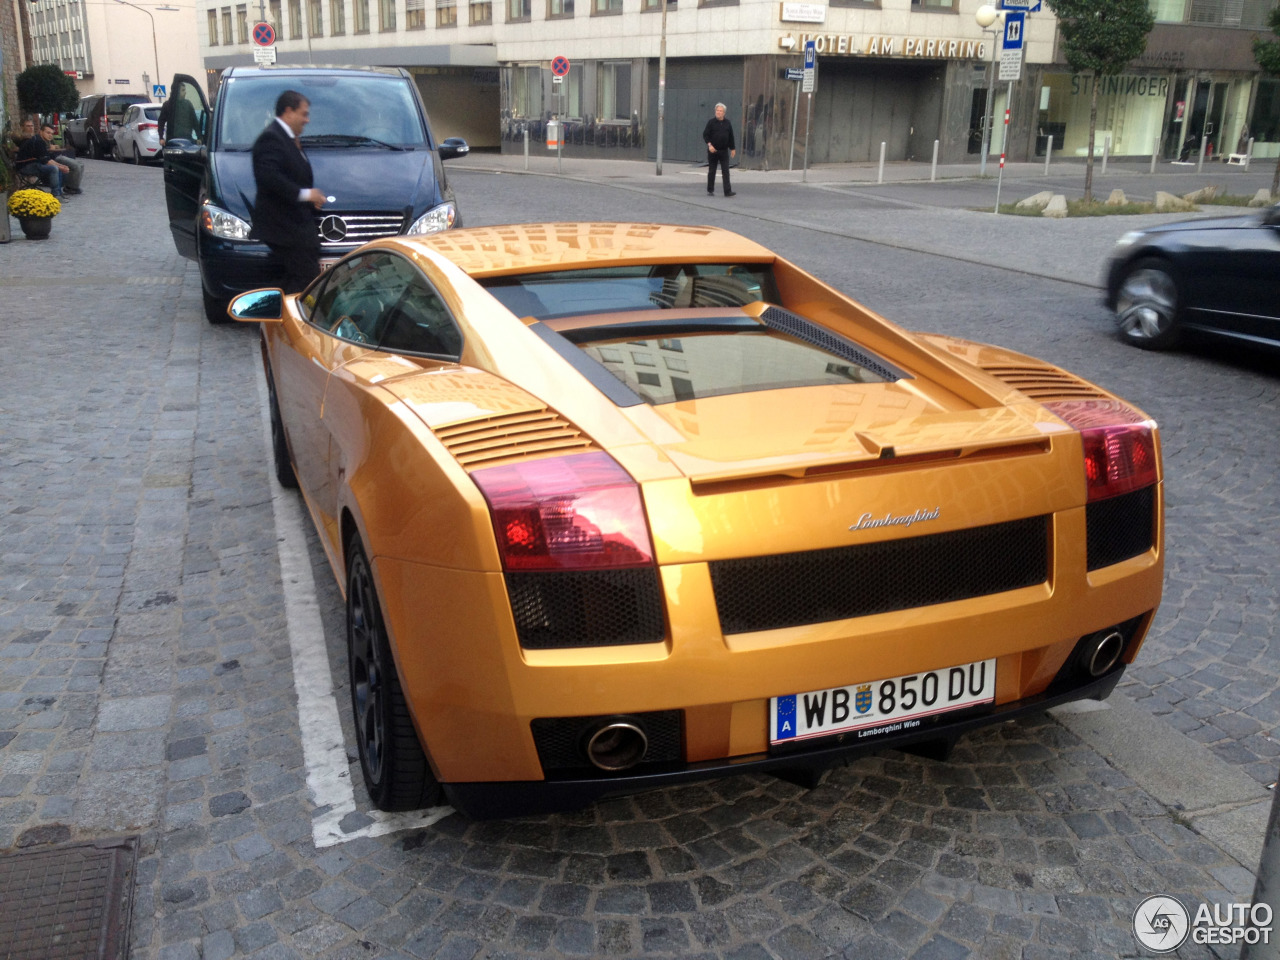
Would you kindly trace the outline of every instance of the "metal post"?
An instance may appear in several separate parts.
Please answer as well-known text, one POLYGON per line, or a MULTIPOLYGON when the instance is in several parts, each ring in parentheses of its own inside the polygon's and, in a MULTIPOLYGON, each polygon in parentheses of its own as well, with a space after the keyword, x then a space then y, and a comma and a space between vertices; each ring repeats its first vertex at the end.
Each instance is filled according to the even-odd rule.
POLYGON ((802 180, 807 183, 809 130, 811 123, 812 99, 812 93, 806 93, 806 99, 807 103, 806 110, 806 132, 805 137, 802 180))
POLYGON ((528 122, 526 121, 523 132, 524 158, 524 168, 527 172, 529 169, 529 131, 528 122))
POLYGON ((1202 136, 1200 142, 1199 152, 1197 166, 1197 172, 1198 174, 1202 172, 1207 146, 1207 139, 1202 136))
POLYGON ((1105 176, 1107 170, 1107 166, 1111 137, 1109 133, 1104 137, 1103 148, 1103 152, 1101 170, 1101 175, 1105 176))
POLYGON ((1160 137, 1156 137, 1153 144, 1153 149, 1150 168, 1150 173, 1154 174, 1157 166, 1160 146, 1160 137))
POLYGON ((990 138, 992 123, 991 113, 993 108, 992 89, 994 85, 995 40, 993 35, 992 44, 993 48, 991 60, 987 66, 986 75, 986 94, 984 110, 982 121, 982 140, 980 158, 979 176, 984 176, 990 145, 990 138))
POLYGON ((1003 130, 996 199, 994 212, 998 215, 1002 186, 1003 174, 1007 153, 1012 97, 1013 82, 1009 81, 1008 87, 1003 130))
POLYGON ((939 151, 940 140, 935 139, 933 145, 931 169, 931 182, 936 181, 936 177, 939 151))
POLYGON ((1048 176, 1054 141, 1054 135, 1050 134, 1048 137, 1045 164, 1044 175, 1048 176))
POLYGON ((1254 150, 1255 138, 1250 137, 1248 141, 1245 159, 1243 166, 1246 171, 1249 169, 1254 150))
POLYGON ((886 151, 886 142, 882 141, 880 145, 878 175, 878 183, 883 183, 884 177, 884 171, 886 151))
POLYGON ((791 135, 791 139, 790 156, 788 168, 789 171, 793 170, 794 158, 794 151, 796 139, 796 132, 798 113, 798 103, 801 83, 795 83, 795 90, 793 102, 793 117, 791 135))
MULTIPOLYGON (((1254 906, 1266 904, 1273 914, 1279 912, 1280 900, 1280 785, 1274 789, 1269 820, 1257 873, 1252 902, 1254 906)), ((1246 939, 1240 955, 1241 960, 1277 960, 1280 956, 1280 940, 1273 920, 1271 926, 1271 935, 1267 944, 1252 944, 1246 939)))
POLYGON ((662 0, 660 55, 659 60, 657 132, 656 149, 656 175, 661 176, 663 172, 665 97, 666 61, 667 5, 667 0, 662 0))

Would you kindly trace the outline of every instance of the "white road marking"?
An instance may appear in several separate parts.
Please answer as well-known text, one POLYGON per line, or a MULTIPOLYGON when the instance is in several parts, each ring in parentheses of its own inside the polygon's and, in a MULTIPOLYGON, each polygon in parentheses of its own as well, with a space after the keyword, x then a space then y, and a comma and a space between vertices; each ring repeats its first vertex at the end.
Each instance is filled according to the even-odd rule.
POLYGON ((309 792, 318 812, 313 819, 313 841, 316 847, 326 847, 363 837, 373 837, 432 825, 455 811, 446 805, 407 813, 387 813, 376 810, 359 811, 360 825, 345 831, 340 823, 357 810, 343 733, 336 700, 306 540, 304 510, 299 493, 282 488, 274 475, 266 379, 260 365, 255 362, 278 552, 295 690, 298 704, 299 725, 309 792))

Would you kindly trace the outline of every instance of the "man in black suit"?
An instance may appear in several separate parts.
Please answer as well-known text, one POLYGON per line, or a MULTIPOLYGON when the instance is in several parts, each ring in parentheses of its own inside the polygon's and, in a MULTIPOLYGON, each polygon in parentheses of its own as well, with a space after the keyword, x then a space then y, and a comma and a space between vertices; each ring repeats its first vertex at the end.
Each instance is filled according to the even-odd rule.
POLYGON ((285 90, 276 101, 276 117, 260 134, 251 150, 257 192, 253 212, 253 233, 271 249, 273 260, 282 273, 282 287, 286 293, 300 293, 319 273, 320 242, 314 213, 325 203, 325 195, 313 186, 313 173, 298 139, 309 120, 309 100, 296 91, 285 90))

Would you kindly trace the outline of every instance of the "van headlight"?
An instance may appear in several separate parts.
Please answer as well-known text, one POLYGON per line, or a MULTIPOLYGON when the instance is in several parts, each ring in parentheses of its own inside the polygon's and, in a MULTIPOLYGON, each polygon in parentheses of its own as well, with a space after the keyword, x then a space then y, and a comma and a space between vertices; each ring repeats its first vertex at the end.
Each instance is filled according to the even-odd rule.
POLYGON ((407 232, 408 235, 421 235, 432 234, 452 228, 457 220, 457 213, 455 204, 451 202, 446 202, 431 209, 412 224, 407 232))
POLYGON ((225 210, 207 202, 202 206, 201 221, 203 229, 212 235, 221 239, 236 240, 249 240, 251 227, 249 223, 225 210))

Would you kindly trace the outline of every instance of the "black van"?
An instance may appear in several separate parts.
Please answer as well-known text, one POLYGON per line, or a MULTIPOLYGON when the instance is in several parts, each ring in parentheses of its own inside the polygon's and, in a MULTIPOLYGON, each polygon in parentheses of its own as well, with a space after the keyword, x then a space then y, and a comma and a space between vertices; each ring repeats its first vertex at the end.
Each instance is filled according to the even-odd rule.
POLYGON ((265 245, 253 237, 251 214, 256 191, 250 153, 255 139, 273 118, 276 99, 283 90, 296 89, 310 100, 310 121, 301 139, 314 172, 315 185, 330 198, 316 218, 324 260, 336 259, 362 243, 385 235, 433 233, 461 225, 460 216, 441 161, 470 152, 464 140, 453 138, 437 143, 411 75, 403 68, 234 66, 223 73, 212 111, 200 86, 190 76, 176 75, 169 92, 174 104, 163 148, 165 190, 171 231, 179 254, 199 262, 206 315, 211 322, 226 322, 226 302, 240 292, 278 284, 265 245))

